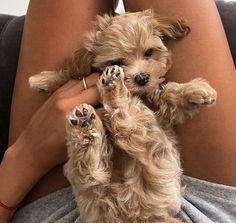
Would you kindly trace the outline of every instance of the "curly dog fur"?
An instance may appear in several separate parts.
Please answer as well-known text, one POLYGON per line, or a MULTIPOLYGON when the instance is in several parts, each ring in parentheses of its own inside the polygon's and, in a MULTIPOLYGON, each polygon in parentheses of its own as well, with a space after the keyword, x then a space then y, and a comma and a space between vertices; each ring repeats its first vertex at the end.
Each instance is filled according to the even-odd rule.
POLYGON ((49 92, 53 92, 70 79, 79 79, 84 75, 90 74, 93 69, 103 71, 97 85, 106 114, 102 122, 92 106, 84 104, 78 106, 68 115, 67 128, 68 161, 64 167, 65 174, 72 186, 81 215, 86 223, 152 223, 163 222, 167 223, 182 222, 174 216, 180 211, 181 188, 180 179, 182 172, 174 126, 182 123, 198 111, 200 107, 213 105, 216 100, 216 91, 204 80, 199 78, 186 83, 169 82, 164 85, 165 75, 171 66, 171 55, 164 43, 164 38, 175 39, 188 35, 189 29, 182 21, 174 19, 164 19, 155 15, 151 9, 142 12, 130 13, 114 17, 106 15, 98 17, 92 30, 85 37, 80 47, 60 71, 46 71, 30 78, 31 87, 49 92), (153 109, 148 108, 150 103, 153 109))

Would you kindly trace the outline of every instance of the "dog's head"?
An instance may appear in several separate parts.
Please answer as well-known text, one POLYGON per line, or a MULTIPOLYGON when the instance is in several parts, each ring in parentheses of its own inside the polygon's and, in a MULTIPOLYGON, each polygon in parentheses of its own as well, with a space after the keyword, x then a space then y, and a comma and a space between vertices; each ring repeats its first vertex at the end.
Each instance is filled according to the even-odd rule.
POLYGON ((93 29, 91 32, 87 33, 80 49, 75 52, 75 63, 79 64, 79 71, 83 74, 89 74, 92 70, 92 68, 102 71, 106 66, 115 65, 121 66, 123 68, 125 75, 125 83, 131 93, 138 94, 143 94, 155 88, 165 80, 165 75, 171 66, 171 55, 164 43, 163 39, 176 39, 185 36, 189 31, 189 27, 179 20, 158 18, 151 10, 142 11, 142 12, 132 13, 127 13, 119 16, 111 17, 107 15, 102 16, 98 16, 93 29))

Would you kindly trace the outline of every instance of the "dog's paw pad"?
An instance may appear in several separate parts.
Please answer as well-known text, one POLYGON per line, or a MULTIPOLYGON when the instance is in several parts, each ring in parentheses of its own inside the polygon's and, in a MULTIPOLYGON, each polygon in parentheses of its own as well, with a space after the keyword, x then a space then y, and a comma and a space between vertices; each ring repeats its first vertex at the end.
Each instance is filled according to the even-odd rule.
POLYGON ((107 89, 114 89, 118 83, 124 79, 124 73, 122 68, 116 65, 107 67, 106 68, 100 78, 101 84, 107 89))
POLYGON ((90 128, 92 125, 92 124, 96 118, 95 112, 93 107, 89 105, 85 104, 83 104, 81 105, 74 108, 74 109, 68 117, 68 120, 71 126, 74 127, 86 129, 90 128))

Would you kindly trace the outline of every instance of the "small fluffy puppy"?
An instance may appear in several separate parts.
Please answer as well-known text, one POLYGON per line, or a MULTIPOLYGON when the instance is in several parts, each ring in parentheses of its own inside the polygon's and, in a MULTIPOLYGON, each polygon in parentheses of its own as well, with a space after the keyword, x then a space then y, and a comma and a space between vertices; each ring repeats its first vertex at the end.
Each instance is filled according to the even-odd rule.
POLYGON ((173 128, 197 112, 200 107, 213 105, 216 100, 216 91, 203 79, 195 79, 187 83, 181 83, 169 82, 164 85, 165 75, 171 66, 171 56, 162 39, 175 39, 186 36, 190 29, 182 21, 157 17, 151 9, 140 12, 126 14, 114 17, 106 15, 98 17, 91 32, 87 33, 81 46, 61 70, 57 71, 46 71, 30 78, 30 87, 50 92, 54 91, 70 79, 79 79, 84 75, 88 75, 93 69, 103 71, 97 86, 106 112, 103 123, 92 106, 84 104, 79 105, 68 115, 67 124, 67 135, 68 155, 69 159, 64 168, 65 175, 71 183, 82 218, 87 223, 152 223, 163 222, 176 223, 181 221, 174 216, 180 211, 181 199, 181 191, 180 178, 182 173, 176 137, 173 128), (153 106, 152 110, 147 106, 146 99, 153 106))

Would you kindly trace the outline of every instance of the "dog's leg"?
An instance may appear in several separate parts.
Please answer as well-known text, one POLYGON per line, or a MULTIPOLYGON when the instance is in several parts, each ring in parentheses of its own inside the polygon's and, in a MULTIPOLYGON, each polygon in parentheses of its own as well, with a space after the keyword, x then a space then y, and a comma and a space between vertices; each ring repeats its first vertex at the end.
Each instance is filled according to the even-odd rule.
POLYGON ((51 93, 58 89, 61 86, 66 83, 69 79, 68 75, 61 70, 59 71, 44 71, 29 78, 29 83, 31 88, 39 91, 43 91, 49 93, 51 93))
POLYGON ((67 119, 67 131, 68 161, 64 167, 64 173, 72 185, 80 211, 81 215, 86 222, 93 223, 97 222, 100 217, 100 212, 99 208, 98 197, 102 198, 105 193, 106 184, 110 183, 111 171, 111 160, 110 160, 112 151, 107 141, 102 123, 92 106, 83 104, 74 109, 67 119))
POLYGON ((174 125, 183 123, 187 118, 191 117, 198 112, 199 108, 214 105, 216 101, 217 95, 216 91, 208 84, 208 82, 201 78, 197 78, 189 82, 182 84, 174 82, 170 82, 163 86, 161 90, 157 90, 150 95, 149 99, 156 105, 157 109, 157 113, 158 119, 162 124, 169 125, 174 125))
POLYGON ((147 159, 146 144, 154 139, 149 139, 149 132, 152 131, 152 127, 156 125, 155 114, 145 106, 139 98, 131 96, 128 90, 124 84, 124 75, 123 71, 120 67, 116 66, 111 66, 106 68, 99 80, 98 86, 104 107, 107 113, 105 116, 105 120, 104 123, 108 129, 112 133, 111 136, 115 144, 117 144, 120 148, 125 150, 131 157, 137 159, 138 157, 144 161, 144 159, 147 159))

